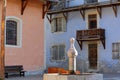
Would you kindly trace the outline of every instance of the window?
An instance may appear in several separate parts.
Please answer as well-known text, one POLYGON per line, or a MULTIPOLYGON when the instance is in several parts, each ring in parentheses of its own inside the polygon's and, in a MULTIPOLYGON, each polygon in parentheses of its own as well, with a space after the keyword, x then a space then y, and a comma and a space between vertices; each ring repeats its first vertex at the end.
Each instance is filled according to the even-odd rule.
POLYGON ((98 2, 98 0, 85 0, 85 3, 94 3, 98 2))
POLYGON ((91 15, 88 15, 88 19, 89 29, 96 29, 97 27, 97 15, 95 14, 91 15))
POLYGON ((115 59, 119 59, 120 55, 120 43, 113 43, 112 46, 112 58, 115 59))
POLYGON ((22 31, 21 27, 22 25, 21 24, 21 20, 18 18, 11 16, 10 16, 6 18, 6 26, 5 30, 6 28, 5 42, 7 46, 16 46, 14 47, 18 46, 17 47, 19 46, 20 48, 21 44, 21 35, 22 31))
POLYGON ((53 47, 52 45, 51 52, 51 60, 58 61, 66 60, 65 59, 65 45, 54 45, 53 47))
POLYGON ((51 24, 51 32, 65 32, 66 30, 66 21, 64 17, 56 17, 54 18, 53 19, 53 20, 51 24))
POLYGON ((17 22, 12 20, 7 20, 6 25, 6 44, 11 45, 17 45, 17 22))

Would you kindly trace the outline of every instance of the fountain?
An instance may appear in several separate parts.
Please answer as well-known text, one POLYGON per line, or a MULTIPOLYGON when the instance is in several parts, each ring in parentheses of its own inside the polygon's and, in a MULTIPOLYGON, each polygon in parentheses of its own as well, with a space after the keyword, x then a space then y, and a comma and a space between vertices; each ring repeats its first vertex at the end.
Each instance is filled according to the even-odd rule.
POLYGON ((103 75, 102 74, 92 73, 82 73, 76 74, 76 58, 78 54, 77 49, 76 51, 74 44, 75 40, 76 39, 72 38, 70 40, 71 45, 69 50, 68 51, 69 65, 69 71, 68 69, 69 73, 68 74, 64 74, 54 73, 51 74, 51 73, 44 74, 43 79, 44 80, 103 80, 103 75))
POLYGON ((71 45, 69 50, 68 51, 69 64, 69 68, 70 74, 75 74, 76 70, 76 58, 78 54, 78 53, 75 47, 74 46, 75 39, 73 38, 71 38, 70 41, 71 45))

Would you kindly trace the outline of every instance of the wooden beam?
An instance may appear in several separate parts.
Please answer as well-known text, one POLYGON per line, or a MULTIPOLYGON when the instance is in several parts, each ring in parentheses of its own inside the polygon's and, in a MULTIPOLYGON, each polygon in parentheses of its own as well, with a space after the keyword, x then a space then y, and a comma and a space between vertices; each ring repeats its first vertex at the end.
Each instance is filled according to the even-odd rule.
POLYGON ((21 15, 23 15, 25 9, 28 3, 28 0, 21 0, 21 15))
POLYGON ((2 5, 2 14, 1 27, 1 38, 0 42, 1 46, 0 53, 0 76, 1 80, 4 80, 4 71, 5 61, 4 63, 5 55, 5 45, 4 41, 5 37, 5 24, 6 10, 6 0, 1 0, 2 2, 1 1, 2 5))
POLYGON ((105 50, 106 47, 105 42, 105 39, 102 39, 101 41, 105 50))
POLYGON ((85 9, 80 9, 80 12, 82 16, 83 20, 85 20, 85 9))
POLYGON ((50 1, 47 1, 45 5, 44 3, 42 10, 43 8, 42 15, 43 20, 46 13, 49 9, 51 5, 50 1))
POLYGON ((96 7, 96 8, 100 18, 102 17, 102 8, 97 6, 96 7))
POLYGON ((112 8, 116 17, 117 17, 117 6, 116 5, 112 5, 112 8))
POLYGON ((47 14, 46 16, 47 18, 50 23, 52 22, 52 15, 50 15, 50 18, 47 14))
POLYGON ((77 40, 77 41, 79 45, 81 50, 82 50, 82 41, 77 40))
POLYGON ((63 13, 63 15, 66 21, 67 21, 68 15, 68 13, 63 13))

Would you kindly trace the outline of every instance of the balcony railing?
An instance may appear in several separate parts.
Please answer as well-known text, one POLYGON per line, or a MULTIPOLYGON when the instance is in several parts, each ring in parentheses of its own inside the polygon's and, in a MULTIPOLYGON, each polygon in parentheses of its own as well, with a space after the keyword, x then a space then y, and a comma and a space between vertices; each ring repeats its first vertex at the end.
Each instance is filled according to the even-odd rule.
POLYGON ((88 30, 78 30, 77 33, 77 40, 92 40, 105 38, 105 30, 103 29, 92 29, 88 30))
POLYGON ((82 50, 82 42, 85 41, 95 41, 100 40, 102 43, 104 47, 105 50, 105 29, 91 29, 87 30, 78 30, 76 33, 76 39, 78 42, 82 50))

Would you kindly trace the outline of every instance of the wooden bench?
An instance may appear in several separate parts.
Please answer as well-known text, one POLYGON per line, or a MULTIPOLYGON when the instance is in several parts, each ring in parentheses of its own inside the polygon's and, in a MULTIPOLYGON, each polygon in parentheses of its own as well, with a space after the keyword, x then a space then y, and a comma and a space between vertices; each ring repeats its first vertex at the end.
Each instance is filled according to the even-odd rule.
POLYGON ((21 65, 16 65, 12 66, 5 66, 5 77, 8 78, 8 75, 11 74, 15 74, 19 73, 21 78, 21 76, 25 76, 25 71, 23 70, 23 66, 21 65))

